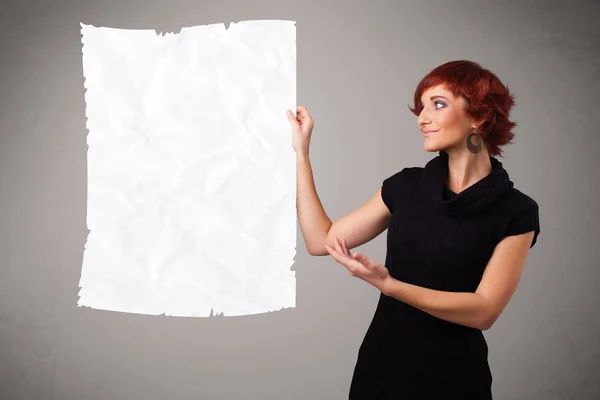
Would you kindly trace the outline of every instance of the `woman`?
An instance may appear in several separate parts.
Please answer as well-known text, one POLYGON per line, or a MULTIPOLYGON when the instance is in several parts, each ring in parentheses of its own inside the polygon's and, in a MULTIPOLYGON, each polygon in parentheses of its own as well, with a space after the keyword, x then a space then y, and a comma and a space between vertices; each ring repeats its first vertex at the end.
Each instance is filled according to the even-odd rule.
POLYGON ((349 394, 351 399, 491 399, 492 378, 487 359, 488 349, 482 331, 490 328, 507 305, 519 282, 529 249, 534 245, 540 232, 537 203, 514 186, 502 164, 494 156, 501 155, 501 147, 513 139, 512 129, 516 124, 509 120, 509 112, 514 103, 513 96, 493 73, 470 61, 453 61, 434 68, 417 86, 411 111, 418 117, 417 122, 424 137, 424 150, 439 153, 423 167, 407 167, 384 180, 381 189, 360 208, 332 223, 326 214, 316 193, 308 154, 310 138, 314 124, 306 108, 298 106, 296 116, 288 110, 288 117, 293 128, 293 146, 297 156, 297 204, 299 223, 310 255, 331 255, 353 275, 376 287, 381 293, 374 316, 359 350, 349 394), (371 240, 388 228, 385 266, 350 250, 371 240))

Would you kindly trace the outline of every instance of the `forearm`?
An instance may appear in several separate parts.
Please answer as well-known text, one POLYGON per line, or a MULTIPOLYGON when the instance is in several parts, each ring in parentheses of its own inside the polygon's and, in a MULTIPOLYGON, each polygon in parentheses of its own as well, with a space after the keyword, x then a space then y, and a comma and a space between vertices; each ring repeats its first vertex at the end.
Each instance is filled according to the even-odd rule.
POLYGON ((477 293, 463 292, 452 292, 435 290, 406 283, 390 277, 385 286, 385 294, 443 320, 470 327, 482 330, 488 329, 489 313, 489 305, 485 297, 477 293))
POLYGON ((308 154, 304 155, 297 154, 297 208, 299 224, 309 253, 317 253, 325 243, 328 231, 332 224, 332 222, 326 213, 317 194, 314 182, 312 170, 308 154))

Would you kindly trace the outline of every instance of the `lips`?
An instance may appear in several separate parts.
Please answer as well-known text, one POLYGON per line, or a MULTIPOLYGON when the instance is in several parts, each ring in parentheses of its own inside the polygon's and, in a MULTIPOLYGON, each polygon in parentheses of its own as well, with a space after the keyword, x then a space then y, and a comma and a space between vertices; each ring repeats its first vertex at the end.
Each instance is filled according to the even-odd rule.
POLYGON ((425 137, 428 137, 434 133, 439 132, 436 130, 426 130, 422 132, 425 137))

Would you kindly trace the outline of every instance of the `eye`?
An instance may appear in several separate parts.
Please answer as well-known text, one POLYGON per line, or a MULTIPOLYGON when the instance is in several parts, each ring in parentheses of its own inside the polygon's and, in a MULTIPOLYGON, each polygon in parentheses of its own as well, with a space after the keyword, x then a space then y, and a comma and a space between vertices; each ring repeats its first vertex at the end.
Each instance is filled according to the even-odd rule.
MULTIPOLYGON (((434 101, 435 107, 436 105, 435 109, 439 109, 444 107, 447 105, 444 102, 440 101, 434 101), (443 107, 438 107, 438 105, 440 105, 443 107)), ((422 103, 420 103, 420 109, 422 110, 424 108, 424 104, 422 103)))

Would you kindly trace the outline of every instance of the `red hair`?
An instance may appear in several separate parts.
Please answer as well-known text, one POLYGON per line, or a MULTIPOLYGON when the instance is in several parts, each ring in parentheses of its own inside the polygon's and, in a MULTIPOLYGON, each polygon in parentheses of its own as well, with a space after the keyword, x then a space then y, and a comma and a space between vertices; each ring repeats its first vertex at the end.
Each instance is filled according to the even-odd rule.
POLYGON ((418 85, 414 94, 414 108, 408 107, 418 117, 422 111, 421 102, 422 94, 429 88, 440 85, 457 97, 463 97, 466 101, 465 112, 477 121, 485 121, 474 131, 482 137, 487 148, 490 156, 503 155, 500 146, 513 142, 514 134, 512 130, 517 124, 509 120, 509 113, 514 103, 514 97, 496 75, 475 62, 464 60, 447 62, 439 66, 427 74, 418 85))

